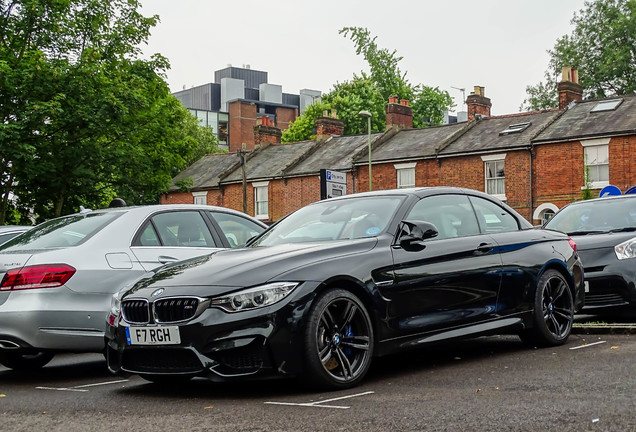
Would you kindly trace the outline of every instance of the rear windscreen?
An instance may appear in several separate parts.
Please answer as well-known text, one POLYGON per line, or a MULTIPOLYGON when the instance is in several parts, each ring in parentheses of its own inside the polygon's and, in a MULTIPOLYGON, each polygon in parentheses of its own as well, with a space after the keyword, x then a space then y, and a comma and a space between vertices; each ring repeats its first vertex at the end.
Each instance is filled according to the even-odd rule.
POLYGON ((70 247, 79 244, 100 230, 122 214, 121 212, 107 212, 105 213, 95 213, 81 214, 58 218, 50 220, 39 225, 28 231, 21 236, 15 238, 0 246, 0 251, 13 251, 43 249, 66 247, 70 247))

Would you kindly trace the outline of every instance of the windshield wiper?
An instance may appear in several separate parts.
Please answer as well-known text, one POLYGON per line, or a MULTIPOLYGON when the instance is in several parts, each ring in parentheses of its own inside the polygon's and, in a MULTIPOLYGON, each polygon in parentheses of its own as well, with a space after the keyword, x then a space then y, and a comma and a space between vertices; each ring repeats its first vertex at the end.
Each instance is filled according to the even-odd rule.
POLYGON ((588 230, 586 231, 578 231, 568 232, 567 234, 571 236, 572 235, 579 235, 598 234, 607 233, 607 231, 597 230, 588 230))
POLYGON ((636 231, 636 227, 625 227, 623 228, 618 228, 610 230, 609 232, 615 233, 622 232, 629 232, 636 231))

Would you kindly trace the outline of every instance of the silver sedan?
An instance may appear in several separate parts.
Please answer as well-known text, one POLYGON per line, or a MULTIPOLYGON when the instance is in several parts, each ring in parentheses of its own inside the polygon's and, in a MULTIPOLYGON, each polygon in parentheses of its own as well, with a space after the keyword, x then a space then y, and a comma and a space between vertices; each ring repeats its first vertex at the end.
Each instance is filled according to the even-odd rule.
POLYGON ((0 245, 10 240, 20 234, 28 230, 33 227, 27 226, 8 225, 0 226, 0 245))
POLYGON ((58 352, 102 352, 104 348, 104 332, 112 294, 146 274, 168 263, 208 254, 218 249, 239 247, 266 228, 265 224, 242 213, 219 207, 192 205, 160 205, 152 206, 113 208, 79 213, 50 220, 0 246, 0 363, 12 369, 30 369, 42 367, 58 352))

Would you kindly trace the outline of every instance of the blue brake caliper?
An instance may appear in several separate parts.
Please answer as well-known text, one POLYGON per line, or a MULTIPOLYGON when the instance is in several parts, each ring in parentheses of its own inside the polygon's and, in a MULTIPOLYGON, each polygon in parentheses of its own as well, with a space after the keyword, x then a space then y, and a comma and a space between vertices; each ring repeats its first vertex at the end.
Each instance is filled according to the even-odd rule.
MULTIPOLYGON (((353 331, 352 333, 351 325, 346 325, 348 326, 345 326, 344 336, 348 338, 350 338, 354 336, 353 331)), ((351 355, 352 351, 351 348, 347 347, 348 348, 344 348, 343 352, 344 352, 346 356, 347 356, 351 355)))

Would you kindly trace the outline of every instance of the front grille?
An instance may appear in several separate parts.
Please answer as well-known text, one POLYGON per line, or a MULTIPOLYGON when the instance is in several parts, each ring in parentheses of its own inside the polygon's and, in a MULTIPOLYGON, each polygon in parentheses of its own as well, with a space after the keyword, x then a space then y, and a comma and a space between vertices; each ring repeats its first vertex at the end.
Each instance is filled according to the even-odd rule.
POLYGON ((184 349, 130 349, 124 350, 122 358, 122 368, 127 371, 139 373, 193 373, 202 371, 204 368, 195 353, 190 350, 184 349))
POLYGON ((171 323, 185 321, 192 318, 196 313, 199 303, 198 298, 169 298, 156 300, 153 304, 155 321, 159 323, 171 323))
POLYGON ((593 294, 587 293, 585 296, 585 306, 596 306, 598 307, 603 306, 618 305, 627 304, 627 300, 619 294, 593 294))
POLYGON ((133 300, 126 300, 122 301, 121 308, 122 316, 126 322, 138 324, 149 323, 149 305, 147 300, 139 299, 135 299, 133 300))

